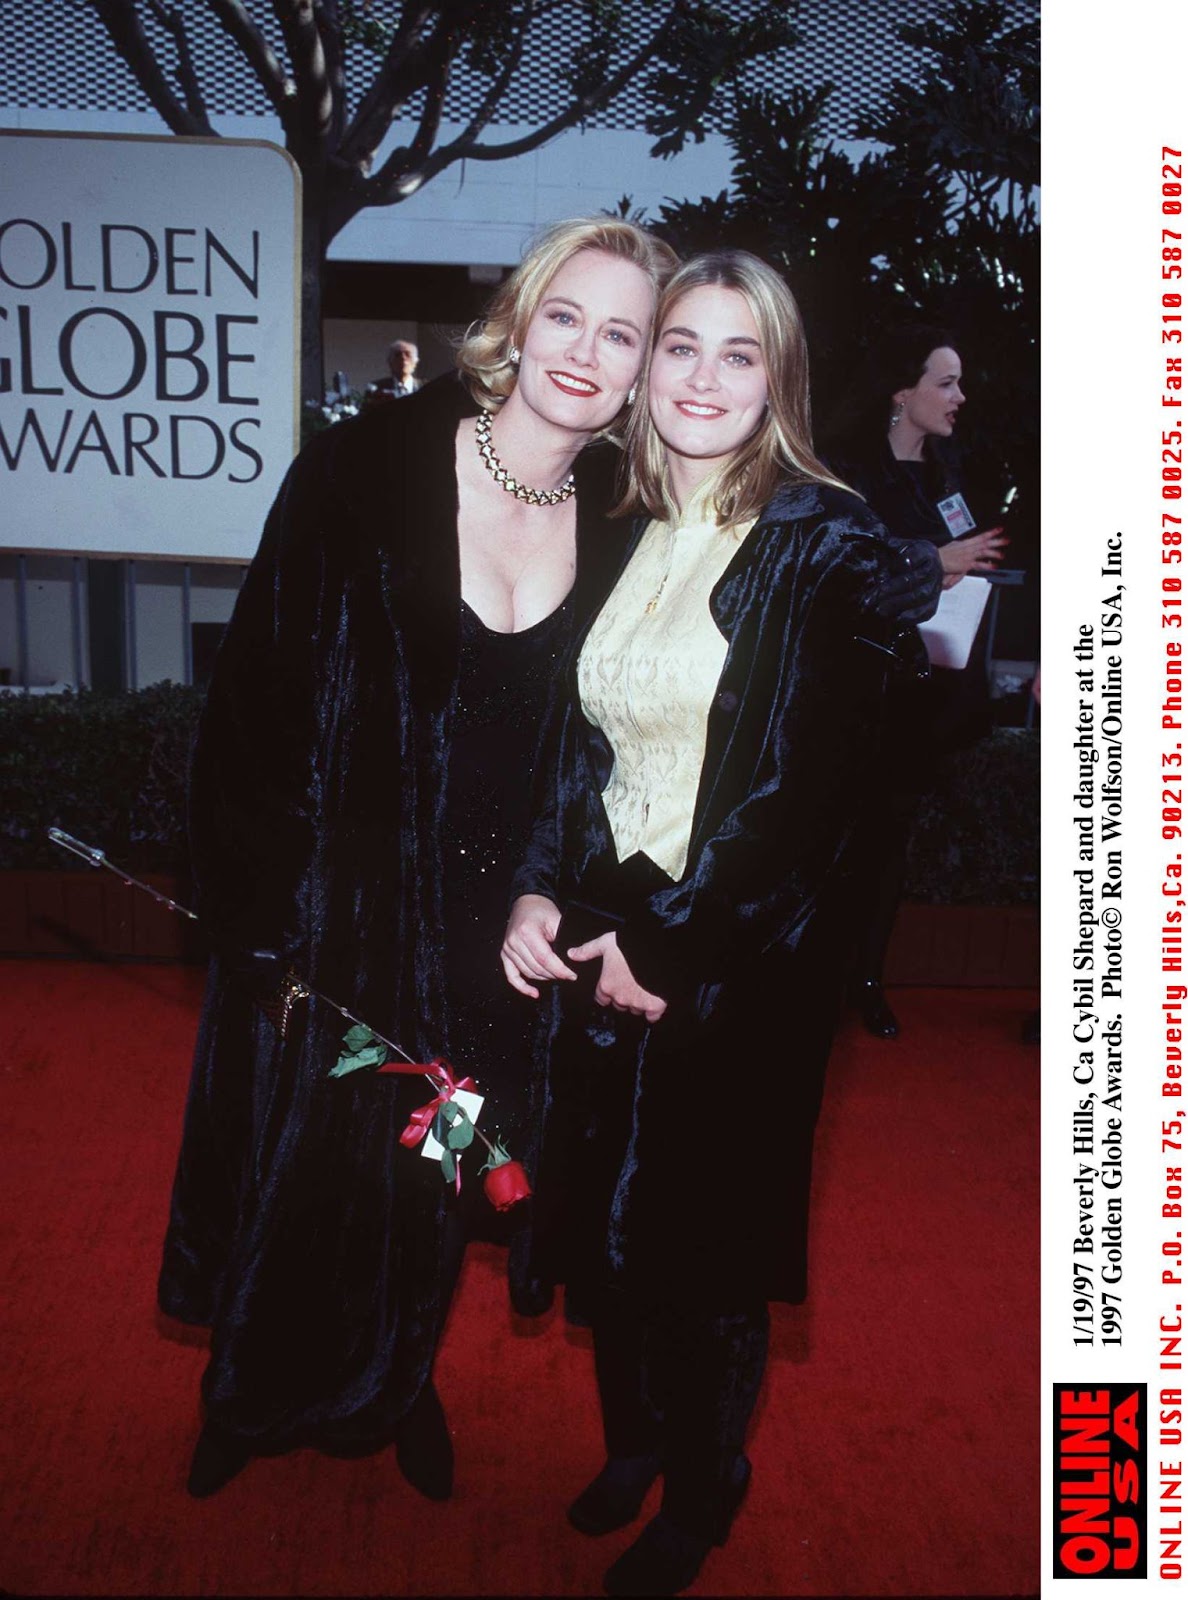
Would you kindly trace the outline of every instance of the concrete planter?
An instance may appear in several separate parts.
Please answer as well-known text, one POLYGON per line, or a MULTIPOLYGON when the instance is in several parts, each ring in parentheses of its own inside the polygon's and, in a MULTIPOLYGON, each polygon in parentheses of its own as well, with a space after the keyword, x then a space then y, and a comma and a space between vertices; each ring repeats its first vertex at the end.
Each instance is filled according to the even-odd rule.
POLYGON ((901 906, 887 958, 886 981, 890 985, 986 987, 1038 987, 1040 976, 1040 916, 1036 906, 976 906, 906 903, 901 906))
MULTIPOLYGON (((100 868, 92 871, 13 870, 0 873, 0 954, 109 959, 180 960, 201 958, 201 940, 192 924, 100 868)), ((185 896, 173 878, 145 873, 143 881, 184 903, 185 896)))

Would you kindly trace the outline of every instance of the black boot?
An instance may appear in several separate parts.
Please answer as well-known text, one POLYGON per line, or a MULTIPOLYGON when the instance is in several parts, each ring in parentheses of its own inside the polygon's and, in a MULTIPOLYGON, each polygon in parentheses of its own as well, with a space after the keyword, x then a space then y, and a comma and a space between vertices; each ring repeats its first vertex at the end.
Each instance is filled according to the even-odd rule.
POLYGON ((246 1467, 251 1457, 251 1452, 240 1440, 220 1430, 208 1420, 201 1430, 191 1462, 187 1485, 188 1494, 196 1498, 205 1498, 214 1494, 246 1467))
POLYGON ((595 1365, 607 1459, 602 1470, 568 1508, 567 1517, 577 1530, 596 1537, 635 1522, 649 1489, 660 1473, 658 1419, 647 1393, 647 1324, 633 1300, 621 1291, 604 1286, 586 1291, 594 1342, 595 1365))
POLYGON ((712 1546, 711 1541, 701 1536, 688 1533, 661 1513, 649 1521, 637 1539, 611 1566, 604 1575, 603 1586, 605 1593, 614 1596, 664 1596, 677 1594, 694 1582, 712 1546))
POLYGON ((604 1576, 605 1591, 617 1595, 667 1595, 679 1593, 695 1580, 713 1544, 724 1544, 749 1485, 752 1470, 742 1444, 757 1400, 766 1363, 769 1323, 766 1304, 758 1302, 735 1313, 709 1317, 678 1306, 656 1320, 653 1344, 658 1361, 662 1356, 666 1379, 661 1404, 663 1415, 663 1466, 665 1485, 661 1510, 604 1576))
POLYGON ((729 1480, 722 1488, 716 1513, 696 1532, 663 1510, 652 1519, 632 1545, 613 1563, 604 1576, 604 1590, 609 1595, 636 1596, 664 1596, 677 1594, 694 1583, 711 1548, 725 1544, 736 1514, 749 1486, 752 1471, 748 1458, 740 1455, 736 1460, 729 1480))
POLYGON ((654 1454, 641 1456, 610 1458, 602 1470, 568 1508, 567 1517, 573 1526, 587 1535, 600 1536, 626 1526, 637 1519, 649 1489, 659 1474, 660 1462, 654 1454))
POLYGON ((869 1033, 878 1038, 893 1039, 899 1036, 899 1022, 888 1004, 880 979, 866 979, 857 984, 855 991, 855 1002, 864 1026, 869 1033))
POLYGON ((453 1494, 454 1452, 444 1412, 431 1379, 425 1383, 411 1408, 397 1424, 395 1452, 399 1468, 409 1483, 427 1498, 443 1502, 453 1494))

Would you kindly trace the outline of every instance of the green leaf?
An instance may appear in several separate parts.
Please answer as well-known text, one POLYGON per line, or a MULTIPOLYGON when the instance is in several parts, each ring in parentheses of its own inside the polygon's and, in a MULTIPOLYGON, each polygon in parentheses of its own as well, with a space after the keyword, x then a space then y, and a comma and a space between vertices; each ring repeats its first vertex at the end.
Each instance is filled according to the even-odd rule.
POLYGON ((381 1065, 386 1059, 389 1053, 386 1046, 378 1042, 373 1044, 365 1045, 353 1053, 360 1066, 381 1065))
POLYGON ((375 1037, 371 1030, 362 1024, 355 1024, 349 1029, 344 1038, 343 1043, 346 1051, 354 1053, 359 1051, 365 1046, 372 1043, 375 1037))
POLYGON ((465 1115, 461 1107, 451 1101, 446 1101, 440 1108, 438 1114, 446 1119, 446 1121, 452 1124, 461 1116, 465 1115))
POLYGON ((378 1042, 362 1042, 358 1048, 345 1048, 352 1034, 366 1033, 368 1041, 375 1038, 366 1030, 352 1029, 344 1041, 344 1047, 330 1073, 330 1077, 340 1077, 361 1069, 381 1065, 386 1058, 388 1052, 385 1046, 378 1042))
POLYGON ((330 1078, 340 1078, 370 1064, 353 1054, 345 1053, 340 1055, 329 1074, 330 1078))
POLYGON ((449 1148, 443 1150, 440 1160, 443 1173, 447 1182, 454 1183, 456 1174, 456 1158, 449 1148))
POLYGON ((450 1149, 457 1150, 466 1149, 474 1140, 474 1127, 468 1118, 457 1122, 450 1129, 446 1143, 450 1149))

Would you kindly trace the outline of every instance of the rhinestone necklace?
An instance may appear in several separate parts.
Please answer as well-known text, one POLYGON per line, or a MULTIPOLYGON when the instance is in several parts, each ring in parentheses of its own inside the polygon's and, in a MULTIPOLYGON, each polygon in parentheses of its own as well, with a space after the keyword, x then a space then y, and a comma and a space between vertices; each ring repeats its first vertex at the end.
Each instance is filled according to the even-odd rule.
POLYGON ((574 494, 576 485, 572 472, 557 489, 549 491, 531 488, 521 484, 509 474, 494 451, 491 436, 491 416, 483 411, 475 421, 475 439, 480 456, 489 473, 504 490, 523 502, 534 505, 557 505, 567 500, 574 494))

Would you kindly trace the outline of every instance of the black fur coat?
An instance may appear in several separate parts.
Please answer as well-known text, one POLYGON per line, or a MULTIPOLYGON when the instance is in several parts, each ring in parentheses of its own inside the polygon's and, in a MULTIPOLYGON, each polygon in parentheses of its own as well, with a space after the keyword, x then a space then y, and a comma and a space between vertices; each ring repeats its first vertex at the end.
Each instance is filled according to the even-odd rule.
MULTIPOLYGON (((475 409, 455 378, 320 434, 296 460, 276 500, 216 664, 191 766, 190 829, 199 913, 216 946, 198 1043, 159 1288, 164 1311, 212 1327, 211 1360, 203 1384, 210 1416, 261 1450, 307 1442, 350 1448, 384 1441, 425 1380, 437 1336, 443 1181, 439 1167, 397 1143, 411 1109, 431 1096, 422 1078, 329 1077, 346 1024, 325 1006, 297 1007, 283 1045, 256 1006, 255 950, 270 951, 423 1062, 451 1050, 443 977, 441 821, 459 653, 460 588, 454 455, 457 420, 475 409)), ((604 520, 613 474, 596 448, 578 460, 576 616, 606 589, 606 562, 618 560, 626 530, 604 520)))

